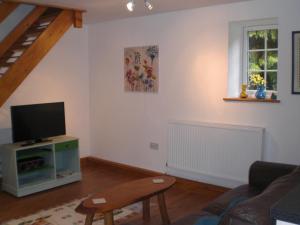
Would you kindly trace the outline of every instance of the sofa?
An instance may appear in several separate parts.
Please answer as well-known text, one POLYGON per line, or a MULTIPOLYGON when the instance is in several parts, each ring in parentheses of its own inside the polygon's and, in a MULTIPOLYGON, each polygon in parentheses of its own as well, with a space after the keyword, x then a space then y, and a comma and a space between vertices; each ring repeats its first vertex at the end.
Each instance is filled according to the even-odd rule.
POLYGON ((249 173, 249 180, 248 184, 237 187, 225 193, 210 203, 198 214, 194 215, 190 215, 177 221, 172 225, 192 225, 197 224, 197 221, 201 218, 209 216, 221 216, 220 225, 270 225, 274 224, 270 216, 270 208, 286 194, 300 183, 300 167, 286 164, 257 161, 250 166, 249 173), (232 203, 237 199, 244 199, 236 203, 232 208, 232 203))

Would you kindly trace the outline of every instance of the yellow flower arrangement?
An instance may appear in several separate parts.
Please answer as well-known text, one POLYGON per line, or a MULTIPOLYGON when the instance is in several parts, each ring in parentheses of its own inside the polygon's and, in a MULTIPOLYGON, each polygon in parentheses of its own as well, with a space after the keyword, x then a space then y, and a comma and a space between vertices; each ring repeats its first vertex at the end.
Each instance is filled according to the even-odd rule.
POLYGON ((250 81, 251 85, 258 86, 260 86, 265 85, 265 81, 263 77, 259 74, 254 74, 250 75, 250 81))

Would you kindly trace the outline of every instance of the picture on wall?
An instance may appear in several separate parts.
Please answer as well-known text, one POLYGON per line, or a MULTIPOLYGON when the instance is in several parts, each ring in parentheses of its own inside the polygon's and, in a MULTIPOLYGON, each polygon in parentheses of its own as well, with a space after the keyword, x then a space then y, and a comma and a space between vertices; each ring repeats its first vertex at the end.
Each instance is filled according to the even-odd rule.
POLYGON ((295 94, 300 94, 300 31, 294 31, 292 35, 292 49, 293 53, 292 60, 292 72, 292 93, 295 94))
POLYGON ((124 79, 125 91, 134 92, 150 92, 154 93, 158 92, 159 70, 159 47, 155 45, 150 46, 136 47, 124 48, 124 79))

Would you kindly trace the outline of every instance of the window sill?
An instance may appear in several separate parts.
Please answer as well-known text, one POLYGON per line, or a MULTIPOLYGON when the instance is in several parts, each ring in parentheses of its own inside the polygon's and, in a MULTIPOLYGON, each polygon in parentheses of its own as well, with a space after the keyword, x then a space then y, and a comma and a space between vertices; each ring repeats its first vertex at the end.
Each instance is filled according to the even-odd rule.
POLYGON ((267 99, 263 99, 249 98, 241 98, 235 97, 237 98, 223 98, 224 101, 232 102, 236 101, 241 102, 253 102, 268 103, 280 103, 280 100, 267 99))

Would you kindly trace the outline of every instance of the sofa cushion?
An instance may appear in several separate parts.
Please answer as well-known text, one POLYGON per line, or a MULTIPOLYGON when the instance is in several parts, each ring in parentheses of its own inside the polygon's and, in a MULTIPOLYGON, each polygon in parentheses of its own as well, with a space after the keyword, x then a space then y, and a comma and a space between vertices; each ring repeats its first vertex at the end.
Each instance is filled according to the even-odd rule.
POLYGON ((262 193, 255 197, 240 203, 237 207, 233 208, 227 216, 243 221, 258 225, 271 225, 272 223, 270 216, 270 207, 274 204, 280 199, 289 191, 293 189, 296 185, 300 184, 300 167, 297 167, 293 172, 285 176, 279 178, 272 182, 262 193))
POLYGON ((235 197, 237 198, 232 198, 229 205, 228 206, 223 212, 222 214, 218 216, 219 215, 214 215, 204 216, 200 218, 199 219, 195 224, 196 225, 218 225, 223 218, 230 210, 243 201, 244 201, 248 198, 242 197, 235 197))
POLYGON ((207 212, 209 212, 216 215, 221 215, 229 206, 233 199, 248 198, 250 198, 255 196, 260 193, 257 189, 250 187, 247 185, 242 185, 225 193, 207 205, 203 210, 207 212))
POLYGON ((220 216, 212 215, 210 216, 203 216, 197 220, 195 224, 193 225, 218 225, 220 222, 221 218, 220 216))

